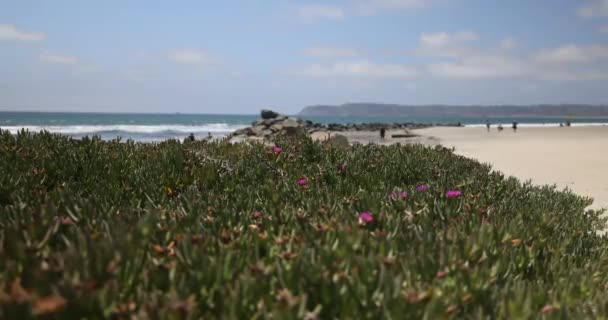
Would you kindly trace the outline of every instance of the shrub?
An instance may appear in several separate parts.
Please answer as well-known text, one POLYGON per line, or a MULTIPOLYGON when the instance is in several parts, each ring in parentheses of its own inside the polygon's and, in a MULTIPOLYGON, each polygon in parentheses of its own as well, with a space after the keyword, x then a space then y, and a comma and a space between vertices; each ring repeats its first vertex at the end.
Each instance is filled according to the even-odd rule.
POLYGON ((597 233, 606 224, 600 212, 584 210, 592 201, 551 187, 524 184, 442 147, 357 145, 347 149, 331 148, 302 137, 278 141, 281 151, 259 145, 171 141, 155 144, 113 141, 107 143, 97 138, 72 139, 43 132, 12 135, 5 131, 0 136, 0 319, 18 319, 41 315, 59 318, 157 317, 166 318, 273 318, 277 319, 384 318, 534 318, 543 317, 595 318, 607 316, 608 252, 605 237, 597 233))

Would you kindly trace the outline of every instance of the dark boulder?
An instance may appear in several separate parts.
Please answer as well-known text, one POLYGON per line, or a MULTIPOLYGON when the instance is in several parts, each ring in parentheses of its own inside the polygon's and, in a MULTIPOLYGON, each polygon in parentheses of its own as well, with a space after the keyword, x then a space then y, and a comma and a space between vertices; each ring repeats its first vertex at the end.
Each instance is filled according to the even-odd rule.
POLYGON ((273 119, 278 117, 279 115, 279 114, 271 110, 266 110, 266 109, 261 111, 261 118, 264 119, 273 119))

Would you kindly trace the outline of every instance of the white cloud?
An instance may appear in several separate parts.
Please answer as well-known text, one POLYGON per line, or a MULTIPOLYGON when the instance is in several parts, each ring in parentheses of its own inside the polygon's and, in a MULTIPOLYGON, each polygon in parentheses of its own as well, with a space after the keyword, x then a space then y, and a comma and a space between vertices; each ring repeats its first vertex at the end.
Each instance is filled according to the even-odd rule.
POLYGON ((381 11, 388 10, 398 10, 409 9, 424 6, 429 1, 419 0, 360 0, 355 2, 355 11, 360 14, 374 14, 381 11))
POLYGON ((311 65, 290 73, 295 75, 319 78, 345 77, 360 78, 412 78, 417 76, 418 72, 416 68, 410 66, 398 64, 377 64, 365 60, 359 61, 346 61, 325 65, 317 64, 311 65))
POLYGON ((350 58, 355 57, 359 55, 358 51, 350 48, 328 47, 313 47, 305 49, 305 54, 309 56, 323 58, 350 58))
POLYGON ((509 50, 517 45, 511 37, 500 42, 498 47, 487 49, 473 47, 468 45, 479 38, 475 32, 466 32, 454 33, 440 32, 422 34, 417 52, 420 54, 432 57, 449 57, 451 61, 434 62, 427 65, 427 71, 431 76, 452 79, 491 79, 521 77, 532 79, 568 81, 605 79, 608 75, 608 65, 601 59, 608 59, 608 45, 591 45, 583 46, 571 44, 553 48, 547 48, 526 54, 515 54, 509 50))
POLYGON ((344 18, 346 14, 343 8, 338 6, 330 5, 312 4, 314 5, 307 5, 299 7, 298 12, 300 19, 307 22, 313 22, 319 20, 325 19, 334 20, 339 20, 344 18))
POLYGON ((510 38, 503 39, 500 44, 500 48, 504 50, 509 50, 513 49, 517 47, 517 42, 512 37, 508 37, 510 38))
POLYGON ((577 12, 579 16, 587 18, 594 17, 604 17, 608 16, 608 0, 586 0, 584 5, 579 8, 577 12))
POLYGON ((561 68, 563 69, 545 69, 535 75, 542 80, 561 81, 589 81, 604 80, 608 79, 608 70, 593 70, 567 69, 561 68))
POLYGON ((429 66, 429 70, 432 75, 447 78, 474 79, 495 78, 512 77, 525 75, 529 70, 525 62, 515 58, 501 55, 481 55, 477 56, 467 57, 456 63, 434 63, 429 66))
POLYGON ((173 51, 169 53, 169 59, 177 63, 195 65, 207 65, 212 63, 213 61, 210 56, 206 53, 199 50, 187 49, 179 49, 173 51))
POLYGON ((476 32, 469 31, 461 31, 463 32, 450 33, 446 32, 428 33, 423 33, 420 37, 420 45, 418 49, 419 53, 427 55, 452 57, 465 55, 467 50, 465 46, 468 43, 480 39, 476 32))
POLYGON ((0 41, 5 40, 9 41, 30 42, 36 42, 44 40, 47 36, 43 33, 37 32, 31 32, 20 30, 14 25, 6 24, 0 24, 0 41))
POLYGON ((572 63, 588 63, 598 59, 608 58, 608 46, 600 45, 581 46, 573 45, 567 45, 556 48, 546 49, 541 50, 534 55, 534 61, 541 63, 553 63, 557 64, 572 63))
POLYGON ((567 45, 558 48, 546 49, 541 50, 535 55, 534 59, 540 63, 571 63, 573 62, 578 63, 583 62, 587 62, 589 59, 588 53, 580 47, 573 45, 567 45))
POLYGON ((44 53, 40 55, 40 60, 45 62, 48 63, 54 64, 71 65, 75 65, 80 63, 79 59, 75 57, 66 55, 55 54, 51 53, 44 53))
POLYGON ((299 18, 307 22, 312 22, 324 19, 331 20, 341 20, 349 16, 364 16, 376 14, 384 12, 391 12, 404 10, 408 10, 425 6, 436 0, 345 0, 339 5, 315 4, 303 5, 298 8, 299 18))
POLYGON ((444 32, 432 33, 423 33, 420 38, 421 43, 423 46, 438 47, 444 47, 465 42, 473 41, 478 39, 479 37, 475 32, 467 31, 461 31, 463 32, 451 33, 444 32))
POLYGON ((104 68, 97 64, 85 61, 82 61, 80 58, 70 55, 45 52, 39 55, 39 60, 45 63, 66 66, 67 70, 71 71, 72 75, 79 76, 88 75, 88 74, 104 72, 104 68))

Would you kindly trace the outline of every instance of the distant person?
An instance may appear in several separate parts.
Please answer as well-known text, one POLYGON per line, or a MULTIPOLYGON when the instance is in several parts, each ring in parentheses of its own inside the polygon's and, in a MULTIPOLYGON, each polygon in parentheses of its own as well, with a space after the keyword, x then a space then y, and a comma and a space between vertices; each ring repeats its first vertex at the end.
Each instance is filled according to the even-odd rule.
POLYGON ((515 133, 517 130, 518 123, 517 122, 513 122, 512 124, 512 128, 515 133))
POLYGON ((566 124, 567 127, 570 127, 571 126, 571 122, 569 121, 567 121, 566 124))
POLYGON ((381 140, 384 140, 385 138, 386 131, 384 127, 380 129, 380 136, 381 140))
POLYGON ((209 131, 208 133, 207 140, 212 140, 212 135, 209 131))
POLYGON ((564 124, 560 122, 559 126, 562 127, 564 127, 564 124))
POLYGON ((486 122, 486 126, 488 133, 490 130, 490 128, 491 126, 489 121, 486 122))
POLYGON ((188 136, 187 140, 190 141, 195 141, 195 137, 193 133, 192 133, 188 136))
POLYGON ((497 128, 500 133, 503 129, 503 128, 502 124, 499 124, 497 128))

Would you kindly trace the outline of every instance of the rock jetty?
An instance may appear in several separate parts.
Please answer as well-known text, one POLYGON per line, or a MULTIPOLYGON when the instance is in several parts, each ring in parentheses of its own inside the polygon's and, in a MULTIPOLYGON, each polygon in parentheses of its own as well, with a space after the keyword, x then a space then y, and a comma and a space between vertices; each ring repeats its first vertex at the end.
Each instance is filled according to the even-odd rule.
POLYGON ((271 140, 277 135, 286 135, 309 134, 317 132, 340 132, 363 131, 378 131, 382 128, 389 130, 408 130, 425 128, 433 126, 460 126, 460 123, 456 124, 423 124, 410 122, 400 123, 375 123, 343 124, 335 123, 323 124, 280 114, 271 110, 262 110, 260 114, 261 118, 253 122, 250 127, 243 128, 232 133, 230 139, 242 140, 246 139, 255 140, 265 139, 266 140, 271 140))

